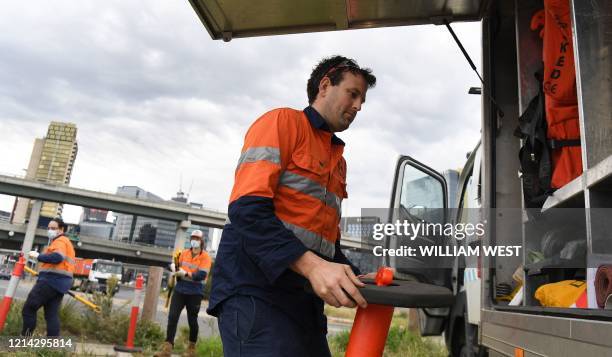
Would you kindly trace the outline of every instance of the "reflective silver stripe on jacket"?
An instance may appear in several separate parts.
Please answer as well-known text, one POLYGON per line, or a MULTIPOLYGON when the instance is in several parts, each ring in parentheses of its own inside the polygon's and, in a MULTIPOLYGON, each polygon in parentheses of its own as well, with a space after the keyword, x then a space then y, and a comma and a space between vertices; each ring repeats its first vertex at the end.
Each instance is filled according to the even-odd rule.
POLYGON ((278 165, 281 165, 280 152, 279 148, 271 147, 253 147, 246 150, 242 153, 240 157, 237 166, 237 170, 243 163, 251 163, 259 161, 268 161, 278 165))
POLYGON ((312 250, 320 254, 328 257, 333 259, 335 252, 335 245, 332 243, 326 240, 320 235, 303 228, 284 221, 281 221, 287 229, 293 232, 296 236, 307 248, 312 250))
POLYGON ((308 178, 292 172, 284 171, 280 179, 279 184, 303 193, 315 198, 321 201, 328 206, 334 208, 339 216, 341 216, 341 207, 342 199, 332 192, 328 191, 325 187, 314 181, 308 178))
POLYGON ((62 258, 68 262, 69 263, 73 265, 75 265, 75 261, 70 257, 67 256, 61 252, 57 251, 52 253, 57 253, 62 256, 62 258))
POLYGON ((185 266, 190 268, 193 269, 198 269, 198 265, 191 263, 186 262, 182 262, 181 265, 181 266, 185 266))
POLYGON ((71 277, 71 278, 73 277, 73 273, 64 270, 53 268, 41 268, 40 267, 39 272, 50 272, 59 274, 71 277))

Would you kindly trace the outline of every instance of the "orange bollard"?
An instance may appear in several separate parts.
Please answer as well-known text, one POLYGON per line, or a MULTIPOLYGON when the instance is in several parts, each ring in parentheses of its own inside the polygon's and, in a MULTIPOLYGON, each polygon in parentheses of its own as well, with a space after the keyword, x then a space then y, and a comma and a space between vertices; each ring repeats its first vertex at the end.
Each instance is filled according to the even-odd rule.
POLYGON ((0 332, 2 332, 5 324, 6 318, 9 312, 13 297, 16 291, 20 280, 23 275, 24 271, 25 264, 25 260, 21 252, 19 258, 15 264, 9 284, 5 293, 5 295, 0 306, 0 332))
MULTIPOLYGON (((346 357, 371 357, 382 356, 393 314, 394 307, 385 305, 369 304, 366 309, 358 308, 353 326, 351 332, 346 352, 346 357)), ((377 286, 386 286, 392 283, 393 279, 393 269, 386 267, 381 267, 378 271, 375 280, 377 286)))
POLYGON ((134 347, 134 341, 137 324, 139 309, 142 293, 144 279, 142 274, 138 274, 136 279, 134 297, 131 308, 130 323, 129 325, 127 338, 125 346, 115 346, 113 350, 120 352, 141 352, 142 348, 134 347))

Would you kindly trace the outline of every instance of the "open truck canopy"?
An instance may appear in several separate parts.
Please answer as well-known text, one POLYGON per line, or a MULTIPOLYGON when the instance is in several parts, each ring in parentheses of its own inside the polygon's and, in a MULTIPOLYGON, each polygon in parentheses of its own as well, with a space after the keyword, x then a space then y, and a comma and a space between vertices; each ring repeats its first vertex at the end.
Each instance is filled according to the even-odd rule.
POLYGON ((443 19, 449 22, 479 21, 482 17, 490 0, 371 0, 367 1, 349 0, 218 0, 189 0, 192 6, 212 38, 228 41, 234 38, 286 34, 396 26, 431 24, 442 24, 443 19))

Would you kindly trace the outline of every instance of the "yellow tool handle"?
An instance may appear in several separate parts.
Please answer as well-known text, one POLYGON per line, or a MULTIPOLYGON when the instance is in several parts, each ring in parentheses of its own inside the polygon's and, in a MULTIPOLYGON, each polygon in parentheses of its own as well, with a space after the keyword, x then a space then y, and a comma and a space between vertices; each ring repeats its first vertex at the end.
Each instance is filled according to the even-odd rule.
POLYGON ((34 276, 37 276, 38 275, 38 271, 37 273, 36 271, 32 269, 27 266, 24 266, 24 270, 34 276))
MULTIPOLYGON (((101 311, 100 307, 96 305, 84 298, 70 291, 67 293, 78 301, 84 304, 90 308, 95 312, 100 313, 101 311)), ((24 270, 34 276, 38 276, 38 272, 26 266, 24 266, 24 270)))
POLYGON ((78 301, 82 303, 92 309, 94 312, 98 313, 102 312, 101 311, 100 307, 94 304, 81 296, 74 293, 70 291, 67 293, 78 301))

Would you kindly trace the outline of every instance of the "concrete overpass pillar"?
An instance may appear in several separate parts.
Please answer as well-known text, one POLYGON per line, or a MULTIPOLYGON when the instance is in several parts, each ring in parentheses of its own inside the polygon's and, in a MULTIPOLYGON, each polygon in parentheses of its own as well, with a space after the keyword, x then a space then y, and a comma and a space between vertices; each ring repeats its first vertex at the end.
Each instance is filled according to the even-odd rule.
POLYGON ((184 249, 184 247, 187 237, 186 238, 186 233, 187 229, 191 226, 191 222, 187 220, 183 220, 177 224, 177 229, 175 241, 174 251, 180 250, 184 249))
POLYGON ((21 251, 25 254, 32 250, 32 248, 36 232, 38 222, 42 205, 42 200, 38 199, 33 201, 32 204, 31 213, 29 219, 23 242, 21 251))

